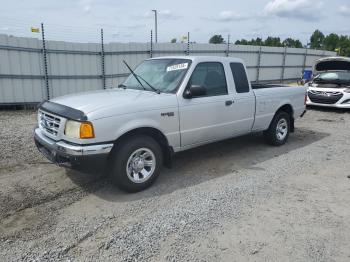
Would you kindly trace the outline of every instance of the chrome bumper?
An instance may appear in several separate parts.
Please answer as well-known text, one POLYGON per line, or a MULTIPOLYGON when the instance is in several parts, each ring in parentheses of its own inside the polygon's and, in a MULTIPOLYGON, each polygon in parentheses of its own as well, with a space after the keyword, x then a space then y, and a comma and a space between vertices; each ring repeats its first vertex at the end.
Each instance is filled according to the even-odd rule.
POLYGON ((337 103, 333 104, 328 104, 316 103, 309 101, 308 102, 307 100, 306 105, 311 106, 325 107, 332 108, 349 109, 350 109, 350 103, 341 104, 337 103))
POLYGON ((75 157, 107 154, 111 151, 113 145, 112 143, 92 145, 75 145, 62 141, 55 141, 47 137, 43 134, 39 128, 36 128, 34 132, 34 139, 40 151, 47 157, 49 156, 45 155, 49 152, 54 158, 57 154, 67 156, 77 156, 75 157), (45 153, 41 150, 40 150, 39 146, 44 147, 45 153))

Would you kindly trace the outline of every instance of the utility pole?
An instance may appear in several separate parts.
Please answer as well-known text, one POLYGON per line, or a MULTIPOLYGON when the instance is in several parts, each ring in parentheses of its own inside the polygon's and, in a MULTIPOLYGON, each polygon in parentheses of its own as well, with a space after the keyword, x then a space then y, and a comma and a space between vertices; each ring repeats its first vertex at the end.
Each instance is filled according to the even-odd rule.
POLYGON ((157 31, 157 10, 151 10, 154 12, 155 18, 155 43, 157 43, 158 36, 157 31))

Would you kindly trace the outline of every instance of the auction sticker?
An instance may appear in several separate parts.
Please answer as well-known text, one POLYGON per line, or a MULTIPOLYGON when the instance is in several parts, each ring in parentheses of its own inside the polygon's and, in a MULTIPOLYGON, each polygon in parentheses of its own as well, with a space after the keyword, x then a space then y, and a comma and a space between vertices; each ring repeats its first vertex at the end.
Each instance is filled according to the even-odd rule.
POLYGON ((168 72, 172 71, 179 70, 187 69, 188 67, 188 63, 180 63, 182 64, 177 64, 170 66, 167 67, 166 71, 168 72))

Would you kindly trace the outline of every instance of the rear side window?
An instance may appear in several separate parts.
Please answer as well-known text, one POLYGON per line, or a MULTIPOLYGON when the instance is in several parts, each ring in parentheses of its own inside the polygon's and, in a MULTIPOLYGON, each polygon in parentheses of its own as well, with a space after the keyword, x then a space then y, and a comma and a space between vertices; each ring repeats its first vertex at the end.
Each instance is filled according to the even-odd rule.
POLYGON ((238 93, 244 93, 249 92, 249 85, 246 72, 245 71, 243 64, 239 63, 230 63, 230 66, 232 74, 234 79, 236 91, 238 93))

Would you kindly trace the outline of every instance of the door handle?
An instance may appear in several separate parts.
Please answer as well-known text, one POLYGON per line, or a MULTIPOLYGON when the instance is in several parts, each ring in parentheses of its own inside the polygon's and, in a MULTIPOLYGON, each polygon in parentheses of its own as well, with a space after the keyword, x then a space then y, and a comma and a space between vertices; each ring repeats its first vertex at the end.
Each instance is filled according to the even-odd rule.
POLYGON ((233 103, 233 101, 231 100, 227 100, 229 101, 225 101, 225 105, 228 106, 232 105, 233 103))

